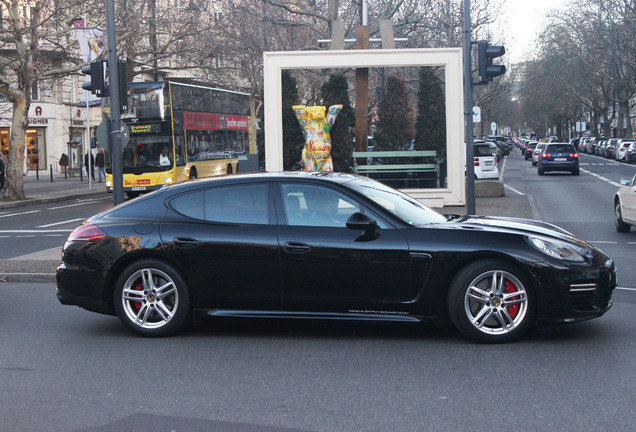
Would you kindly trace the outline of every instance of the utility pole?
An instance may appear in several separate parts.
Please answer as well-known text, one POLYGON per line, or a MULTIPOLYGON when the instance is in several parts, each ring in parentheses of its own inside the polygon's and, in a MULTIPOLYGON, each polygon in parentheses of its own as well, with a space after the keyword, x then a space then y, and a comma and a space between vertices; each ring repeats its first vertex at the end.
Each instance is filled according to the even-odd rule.
MULTIPOLYGON (((369 96, 368 92, 369 68, 356 68, 355 124, 356 151, 366 152, 368 148, 367 135, 368 137, 368 104, 369 96)), ((367 19, 368 11, 368 7, 367 0, 362 0, 361 5, 361 25, 356 28, 356 49, 369 49, 369 37, 370 33, 367 19)))
POLYGON ((115 205, 123 203, 123 175, 120 122, 121 110, 119 86, 128 84, 119 82, 118 62, 116 44, 116 36, 114 6, 114 0, 105 0, 106 10, 108 53, 109 89, 110 101, 110 108, 111 112, 110 119, 111 159, 111 164, 113 183, 113 196, 115 205))
POLYGON ((464 90, 465 106, 464 110, 466 158, 466 210, 468 215, 472 215, 476 213, 475 206, 475 183, 474 166, 473 162, 474 158, 473 133, 473 118, 472 79, 472 72, 471 53, 472 49, 471 34, 470 5, 470 0, 464 0, 463 41, 464 67, 464 90))

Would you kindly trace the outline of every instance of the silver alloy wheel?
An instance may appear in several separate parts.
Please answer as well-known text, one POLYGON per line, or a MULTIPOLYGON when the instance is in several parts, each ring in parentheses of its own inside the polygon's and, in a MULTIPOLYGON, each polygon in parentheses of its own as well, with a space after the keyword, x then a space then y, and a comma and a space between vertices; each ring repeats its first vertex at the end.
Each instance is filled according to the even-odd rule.
POLYGON ((489 335, 499 335, 506 334, 514 330, 523 323, 528 309, 528 295, 525 288, 518 278, 508 272, 500 270, 492 270, 483 273, 473 280, 466 291, 464 300, 465 312, 471 324, 479 331, 489 335))
POLYGON ((179 295, 175 283, 170 276, 157 268, 142 268, 133 273, 126 281, 122 289, 121 300, 124 312, 132 324, 144 329, 157 329, 169 324, 179 307, 179 295))

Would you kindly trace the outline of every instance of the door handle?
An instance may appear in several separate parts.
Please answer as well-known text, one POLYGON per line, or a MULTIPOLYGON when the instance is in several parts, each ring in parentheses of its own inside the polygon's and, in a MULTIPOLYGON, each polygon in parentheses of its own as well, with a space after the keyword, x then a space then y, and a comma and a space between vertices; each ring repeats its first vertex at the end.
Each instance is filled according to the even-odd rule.
POLYGON ((297 242, 285 242, 284 245, 284 249, 287 253, 294 254, 300 254, 305 253, 310 251, 311 247, 311 246, 305 243, 297 242))
POLYGON ((192 248, 197 246, 198 245, 198 241, 194 239, 190 238, 174 238, 173 242, 176 247, 181 248, 192 248))

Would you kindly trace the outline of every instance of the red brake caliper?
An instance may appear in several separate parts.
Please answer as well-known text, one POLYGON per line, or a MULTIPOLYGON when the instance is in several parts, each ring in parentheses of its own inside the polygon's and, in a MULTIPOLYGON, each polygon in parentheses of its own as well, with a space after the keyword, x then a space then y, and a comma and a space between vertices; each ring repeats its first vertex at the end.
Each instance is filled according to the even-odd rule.
MULTIPOLYGON (((142 303, 140 302, 134 302, 133 304, 136 310, 138 311, 141 309, 142 303)), ((142 291, 142 287, 140 283, 139 283, 133 288, 138 291, 142 291)))
MULTIPOLYGON (((518 313, 520 308, 520 304, 514 304, 507 307, 507 310, 511 318, 514 319, 518 313)), ((509 293, 513 293, 518 291, 515 285, 510 281, 506 279, 505 282, 506 292, 509 293)), ((510 299, 511 300, 516 300, 520 298, 517 296, 510 299)))

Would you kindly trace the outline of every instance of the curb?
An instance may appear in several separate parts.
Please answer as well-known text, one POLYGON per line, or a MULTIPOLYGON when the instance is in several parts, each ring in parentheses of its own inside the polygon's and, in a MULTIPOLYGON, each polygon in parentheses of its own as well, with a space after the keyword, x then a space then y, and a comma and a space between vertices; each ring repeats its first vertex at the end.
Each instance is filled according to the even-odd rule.
POLYGON ((43 283, 47 283, 56 282, 56 275, 53 273, 5 273, 0 275, 0 279, 4 282, 26 282, 43 283))
POLYGON ((93 192, 74 194, 54 197, 40 198, 28 198, 24 200, 14 201, 4 201, 0 200, 0 209, 5 209, 19 207, 34 204, 46 203, 59 202, 69 200, 101 194, 105 193, 103 190, 98 192, 93 192))

